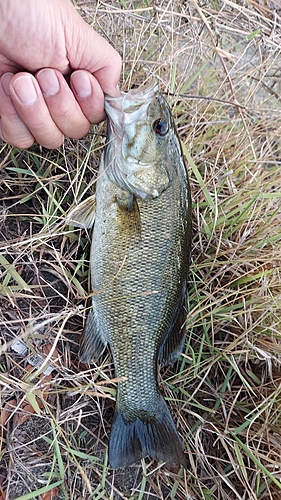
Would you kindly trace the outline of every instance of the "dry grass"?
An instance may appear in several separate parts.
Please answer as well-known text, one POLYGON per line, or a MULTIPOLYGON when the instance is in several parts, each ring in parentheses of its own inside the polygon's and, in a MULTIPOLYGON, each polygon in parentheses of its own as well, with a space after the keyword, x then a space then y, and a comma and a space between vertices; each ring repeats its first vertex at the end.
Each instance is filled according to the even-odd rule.
POLYGON ((280 175, 281 155, 281 12, 279 0, 182 2, 177 0, 154 2, 150 0, 95 2, 82 0, 77 3, 83 16, 116 46, 124 59, 122 88, 138 85, 156 75, 171 105, 188 162, 193 196, 193 262, 190 276, 188 333, 185 352, 176 366, 162 373, 162 388, 167 398, 190 461, 190 470, 176 474, 148 460, 136 467, 114 473, 107 468, 107 443, 113 411, 116 387, 110 354, 97 366, 82 370, 77 361, 78 340, 87 313, 89 234, 63 226, 64 214, 73 203, 92 190, 104 137, 102 126, 80 142, 67 141, 61 150, 48 151, 36 146, 24 152, 0 143, 0 191, 1 205, 0 290, 2 418, 0 497, 12 500, 16 498, 67 499, 154 499, 245 500, 280 499, 281 495, 281 370, 280 314, 281 310, 281 179, 280 175), (23 338, 29 354, 16 354, 11 347, 12 341, 23 338), (49 363, 54 367, 50 376, 41 373, 49 363), (37 369, 30 365, 30 354, 37 358, 37 369))

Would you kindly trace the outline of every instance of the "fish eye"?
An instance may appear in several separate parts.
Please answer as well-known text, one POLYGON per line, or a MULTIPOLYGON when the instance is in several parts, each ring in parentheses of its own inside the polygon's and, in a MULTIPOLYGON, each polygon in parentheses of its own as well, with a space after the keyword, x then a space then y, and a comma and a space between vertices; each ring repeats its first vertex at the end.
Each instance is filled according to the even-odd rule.
POLYGON ((169 129, 169 125, 167 120, 164 118, 158 118, 153 124, 153 128, 156 134, 160 135, 161 136, 165 136, 167 133, 169 129))

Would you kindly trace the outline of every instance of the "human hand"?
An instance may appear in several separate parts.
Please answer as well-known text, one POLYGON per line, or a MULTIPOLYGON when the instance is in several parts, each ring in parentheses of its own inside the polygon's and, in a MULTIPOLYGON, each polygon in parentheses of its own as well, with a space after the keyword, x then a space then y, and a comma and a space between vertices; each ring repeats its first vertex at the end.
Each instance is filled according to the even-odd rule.
POLYGON ((63 143, 64 135, 74 138, 80 138, 88 132, 91 123, 98 123, 104 119, 104 94, 119 96, 117 84, 120 76, 121 58, 111 45, 83 21, 69 0, 0 0, 0 17, 1 21, 0 44, 0 138, 16 147, 25 148, 30 147, 35 140, 44 147, 57 148, 63 143))

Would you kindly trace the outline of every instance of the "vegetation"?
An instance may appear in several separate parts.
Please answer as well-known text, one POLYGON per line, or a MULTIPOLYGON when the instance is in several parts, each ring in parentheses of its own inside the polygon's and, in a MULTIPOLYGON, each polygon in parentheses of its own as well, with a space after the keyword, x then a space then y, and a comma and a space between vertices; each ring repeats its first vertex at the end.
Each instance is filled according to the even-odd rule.
POLYGON ((148 459, 129 469, 112 472, 107 466, 107 443, 112 419, 116 389, 112 360, 109 352, 101 364, 88 367, 79 365, 77 357, 79 339, 89 306, 89 256, 90 234, 64 225, 65 214, 73 204, 92 193, 100 156, 105 140, 104 126, 95 127, 87 137, 79 141, 67 140, 61 149, 48 151, 36 145, 23 151, 0 142, 0 328, 1 334, 0 381, 2 385, 0 499, 121 499, 276 500, 281 497, 281 324, 281 179, 280 175, 281 155, 281 17, 279 0, 197 1, 110 0, 105 3, 80 0, 76 4, 84 18, 117 47, 125 62, 121 83, 124 90, 156 77, 171 106, 187 161, 193 195, 193 259, 190 274, 186 349, 177 365, 161 372, 161 385, 184 443, 191 470, 173 471, 148 459))

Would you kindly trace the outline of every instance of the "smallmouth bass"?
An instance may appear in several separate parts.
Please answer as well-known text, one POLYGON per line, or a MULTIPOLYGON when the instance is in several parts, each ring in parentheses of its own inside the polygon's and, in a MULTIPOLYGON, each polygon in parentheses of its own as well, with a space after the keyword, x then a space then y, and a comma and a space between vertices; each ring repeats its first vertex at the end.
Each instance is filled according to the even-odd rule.
POLYGON ((147 455, 175 466, 186 463, 180 439, 170 413, 158 386, 158 366, 170 364, 177 360, 182 350, 185 334, 187 280, 191 240, 191 203, 189 183, 181 148, 169 106, 160 92, 156 83, 147 86, 121 93, 120 98, 105 97, 105 108, 108 118, 107 143, 101 160, 95 195, 84 201, 70 212, 67 218, 69 224, 89 228, 94 224, 90 260, 92 289, 95 294, 92 299, 92 308, 87 319, 80 350, 81 362, 88 363, 98 360, 108 344, 112 353, 117 377, 123 378, 118 384, 116 407, 109 442, 109 461, 112 468, 128 467, 147 455))

